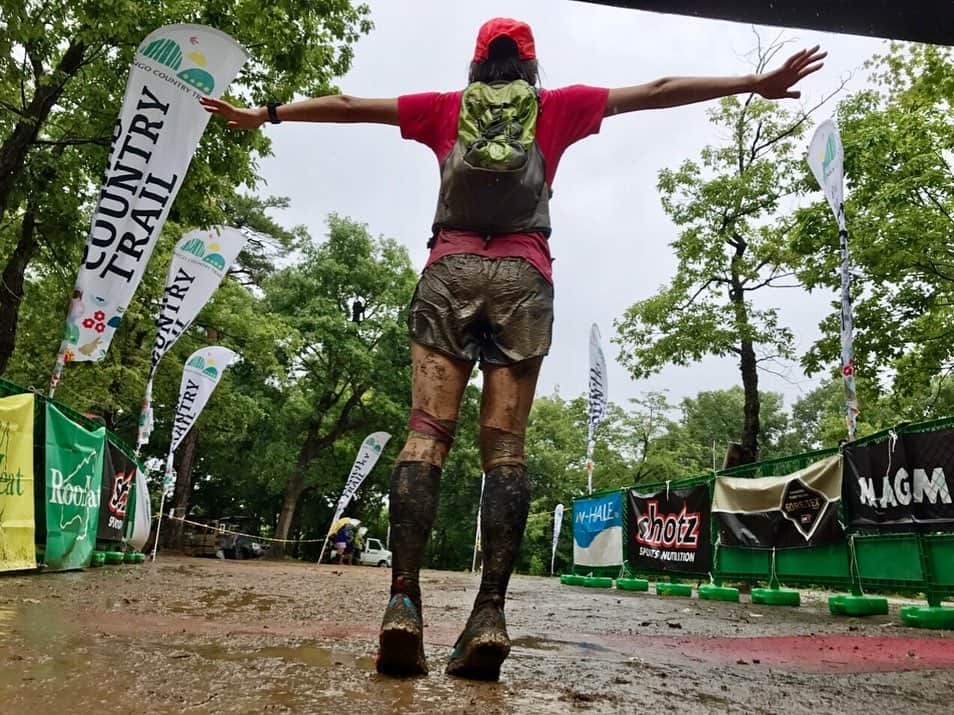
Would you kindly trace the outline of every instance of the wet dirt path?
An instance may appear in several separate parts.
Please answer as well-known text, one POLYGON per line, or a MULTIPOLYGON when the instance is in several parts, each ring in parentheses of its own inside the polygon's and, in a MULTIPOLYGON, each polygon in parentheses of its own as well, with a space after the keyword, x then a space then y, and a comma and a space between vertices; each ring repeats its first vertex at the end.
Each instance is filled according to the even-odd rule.
POLYGON ((507 612, 514 647, 498 684, 474 683, 446 677, 442 668, 474 597, 479 577, 466 573, 424 572, 423 580, 429 677, 407 680, 386 679, 373 672, 377 630, 389 583, 386 569, 259 562, 231 562, 163 556, 155 564, 117 566, 75 573, 0 577, 0 713, 39 715, 80 711, 170 713, 479 713, 640 712, 666 709, 681 712, 797 713, 950 712, 954 683, 954 636, 901 627, 895 603, 889 616, 854 619, 831 617, 822 596, 803 598, 804 606, 794 609, 722 603, 561 586, 556 579, 514 577, 507 612))

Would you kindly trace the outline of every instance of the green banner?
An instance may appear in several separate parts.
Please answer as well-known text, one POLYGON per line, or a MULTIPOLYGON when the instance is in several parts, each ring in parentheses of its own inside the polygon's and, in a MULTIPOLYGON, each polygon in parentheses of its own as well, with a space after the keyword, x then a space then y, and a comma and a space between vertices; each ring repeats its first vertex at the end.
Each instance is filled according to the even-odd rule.
POLYGON ((83 568, 89 565, 96 540, 106 431, 103 426, 92 433, 71 421, 51 403, 47 403, 45 419, 46 432, 45 445, 46 471, 46 546, 44 562, 50 570, 63 570, 83 568))
POLYGON ((34 398, 32 392, 0 399, 0 571, 31 569, 36 567, 35 552, 34 463, 33 458, 34 416, 34 398))

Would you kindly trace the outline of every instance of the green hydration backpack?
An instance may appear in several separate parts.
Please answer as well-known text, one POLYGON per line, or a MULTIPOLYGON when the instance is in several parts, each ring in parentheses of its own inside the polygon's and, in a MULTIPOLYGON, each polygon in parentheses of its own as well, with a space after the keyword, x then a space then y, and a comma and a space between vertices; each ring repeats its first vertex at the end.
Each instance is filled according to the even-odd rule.
POLYGON ((537 90, 523 80, 498 84, 472 83, 463 91, 458 124, 458 137, 453 148, 441 165, 441 187, 433 229, 435 237, 441 228, 475 231, 490 238, 498 234, 538 231, 550 236, 549 206, 550 190, 546 183, 544 159, 535 141, 540 105, 537 90))

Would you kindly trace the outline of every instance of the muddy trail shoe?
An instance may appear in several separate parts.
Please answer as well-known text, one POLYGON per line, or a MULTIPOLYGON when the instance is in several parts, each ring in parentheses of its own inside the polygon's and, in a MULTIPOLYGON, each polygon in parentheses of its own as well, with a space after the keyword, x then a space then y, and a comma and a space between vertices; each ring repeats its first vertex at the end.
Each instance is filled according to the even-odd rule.
POLYGON ((446 669, 446 674, 470 679, 495 681, 499 679, 501 665, 510 653, 510 640, 507 632, 501 598, 491 597, 477 602, 462 633, 458 639, 446 669))
POLYGON ((392 596, 385 611, 379 639, 379 651, 376 663, 377 673, 395 676, 405 676, 424 675, 428 673, 423 646, 423 626, 420 609, 416 607, 410 597, 402 593, 398 593, 392 596))

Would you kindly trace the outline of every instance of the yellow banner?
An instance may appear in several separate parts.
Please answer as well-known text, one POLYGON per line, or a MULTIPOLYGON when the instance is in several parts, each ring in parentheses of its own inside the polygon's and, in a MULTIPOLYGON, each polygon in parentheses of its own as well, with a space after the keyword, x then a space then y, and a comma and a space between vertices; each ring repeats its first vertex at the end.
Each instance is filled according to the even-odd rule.
POLYGON ((0 399, 0 571, 31 569, 36 567, 35 550, 34 463, 34 397, 32 392, 0 399))

